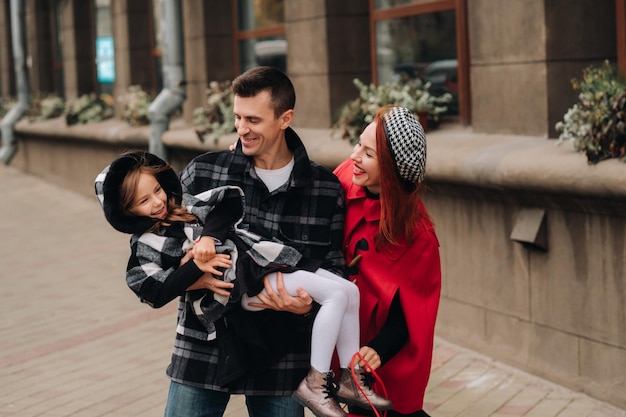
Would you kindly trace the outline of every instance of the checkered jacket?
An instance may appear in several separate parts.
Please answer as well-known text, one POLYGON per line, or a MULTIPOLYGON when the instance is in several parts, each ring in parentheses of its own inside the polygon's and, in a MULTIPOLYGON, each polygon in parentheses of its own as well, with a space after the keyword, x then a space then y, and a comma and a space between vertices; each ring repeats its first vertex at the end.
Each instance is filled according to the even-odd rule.
MULTIPOLYGON (((248 227, 250 231, 263 236, 270 236, 295 248, 306 258, 318 261, 319 266, 344 276, 344 260, 341 251, 345 210, 343 192, 338 180, 331 171, 308 159, 303 143, 290 127, 286 132, 287 145, 294 155, 294 167, 289 181, 278 189, 270 193, 254 171, 251 159, 243 154, 239 143, 236 151, 205 153, 195 158, 180 174, 184 193, 194 195, 219 186, 231 185, 240 187, 244 192, 246 209, 242 223, 248 227)), ((166 373, 175 381, 203 388, 241 394, 290 395, 309 370, 311 320, 288 313, 265 310, 250 314, 249 319, 258 331, 276 340, 275 346, 282 350, 277 360, 271 367, 253 375, 249 374, 228 387, 221 387, 217 381, 218 342, 209 340, 206 334, 195 337, 186 331, 178 331, 171 362, 166 373)), ((179 305, 178 326, 200 332, 202 328, 193 315, 186 312, 187 306, 183 299, 179 305)))
MULTIPOLYGON (((244 197, 241 188, 233 186, 224 186, 205 191, 197 195, 184 195, 182 202, 186 209, 198 217, 199 223, 188 223, 178 222, 157 232, 135 233, 130 237, 131 253, 127 266, 126 281, 130 289, 145 303, 157 309, 182 293, 186 307, 183 312, 194 314, 196 320, 203 325, 203 329, 178 327, 178 331, 188 336, 212 339, 216 338, 215 320, 221 316, 228 302, 236 302, 241 297, 240 293, 225 297, 206 290, 198 290, 186 292, 186 288, 198 279, 203 274, 192 261, 180 267, 180 262, 186 251, 193 247, 194 241, 203 235, 218 236, 223 240, 216 248, 216 253, 227 253, 233 261, 232 266, 224 271, 224 275, 220 278, 231 283, 244 272, 239 270, 251 270, 235 260, 241 259, 259 266, 259 268, 277 265, 284 267, 294 267, 301 258, 301 254, 293 248, 276 241, 269 241, 240 227, 242 218, 215 218, 218 211, 213 209, 228 198, 240 202, 241 207, 238 211, 243 212, 244 197), (205 225, 210 215, 213 224, 220 224, 220 230, 213 230, 205 225), (240 256, 240 251, 245 251, 245 256, 240 256), (228 234, 221 232, 230 230, 228 234)), ((111 203, 105 200, 104 183, 111 167, 106 167, 97 177, 95 183, 96 196, 103 207, 108 209, 111 203)), ((115 226, 123 223, 128 226, 134 223, 130 216, 114 218, 110 216, 108 220, 115 226)), ((140 224, 139 218, 134 218, 140 224)))

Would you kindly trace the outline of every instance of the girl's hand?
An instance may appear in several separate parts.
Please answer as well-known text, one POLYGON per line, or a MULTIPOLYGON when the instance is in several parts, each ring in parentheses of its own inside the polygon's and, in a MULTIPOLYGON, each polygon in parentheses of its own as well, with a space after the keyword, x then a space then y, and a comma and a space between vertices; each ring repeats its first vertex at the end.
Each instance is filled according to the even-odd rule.
POLYGON ((210 273, 217 276, 222 276, 223 274, 218 268, 228 269, 232 265, 232 261, 230 260, 230 256, 226 254, 216 254, 210 259, 206 262, 203 262, 194 257, 193 261, 197 266, 200 270, 206 273, 210 273))
POLYGON ((381 361, 380 357, 377 352, 373 349, 367 346, 364 346, 360 348, 359 352, 367 362, 367 365, 363 360, 359 360, 358 364, 363 370, 368 371, 372 371, 378 369, 381 365, 381 361))
POLYGON ((181 260, 179 266, 181 266, 190 260, 193 259, 193 253, 190 249, 189 251, 187 251, 181 260))
POLYGON ((206 236, 202 236, 195 244, 192 249, 194 259, 195 259, 201 262, 208 262, 216 255, 215 242, 213 238, 206 236))
POLYGON ((234 287, 234 283, 228 283, 213 277, 210 273, 206 273, 201 277, 193 284, 187 288, 187 291, 195 290, 200 289, 207 289, 212 291, 217 294, 227 297, 230 295, 230 290, 234 287))

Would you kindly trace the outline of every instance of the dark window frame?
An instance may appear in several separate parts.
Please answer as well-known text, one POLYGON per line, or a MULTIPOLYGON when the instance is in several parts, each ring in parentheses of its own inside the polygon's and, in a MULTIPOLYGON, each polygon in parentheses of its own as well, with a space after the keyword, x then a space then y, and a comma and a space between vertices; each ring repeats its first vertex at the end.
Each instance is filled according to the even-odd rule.
POLYGON ((232 14, 233 42, 233 67, 235 72, 235 76, 241 73, 239 58, 239 41, 260 38, 275 36, 286 36, 286 28, 284 24, 266 28, 249 30, 239 30, 238 25, 238 13, 237 0, 231 0, 232 14))
POLYGON ((626 0, 616 0, 616 25, 617 47, 617 59, 618 67, 622 74, 626 75, 626 0))
MULTIPOLYGON (((459 101, 459 116, 454 118, 465 124, 470 124, 471 120, 470 82, 469 77, 469 50, 467 16, 467 0, 436 0, 427 3, 403 5, 384 9, 375 9, 375 0, 370 0, 370 41, 372 46, 370 52, 371 56, 372 82, 378 83, 377 75, 376 34, 376 25, 378 21, 451 10, 455 11, 456 24, 458 75, 459 101)), ((616 0, 625 2, 626 0, 616 0)))

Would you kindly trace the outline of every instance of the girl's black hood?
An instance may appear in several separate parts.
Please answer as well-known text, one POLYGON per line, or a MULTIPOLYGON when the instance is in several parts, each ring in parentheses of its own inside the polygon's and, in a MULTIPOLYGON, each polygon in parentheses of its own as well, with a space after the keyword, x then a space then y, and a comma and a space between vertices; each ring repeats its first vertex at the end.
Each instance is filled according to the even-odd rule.
MULTIPOLYGON (((125 177, 129 171, 141 165, 146 165, 155 167, 167 165, 167 163, 155 155, 144 151, 134 151, 121 156, 104 169, 95 179, 95 192, 102 207, 107 221, 118 231, 130 234, 138 234, 146 232, 155 224, 156 220, 143 216, 129 216, 123 213, 120 202, 120 188, 125 177)), ((178 205, 182 203, 182 190, 179 179, 171 167, 155 175, 157 180, 168 196, 168 200, 173 198, 178 205)))

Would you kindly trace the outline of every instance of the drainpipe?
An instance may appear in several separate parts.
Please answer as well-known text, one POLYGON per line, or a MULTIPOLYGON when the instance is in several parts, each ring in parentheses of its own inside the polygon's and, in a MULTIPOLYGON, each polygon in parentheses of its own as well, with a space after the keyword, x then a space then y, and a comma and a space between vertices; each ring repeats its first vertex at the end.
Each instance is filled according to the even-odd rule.
POLYGON ((171 114, 182 105, 186 97, 184 74, 183 44, 182 39, 181 8, 180 0, 162 0, 163 14, 164 21, 162 25, 163 43, 163 55, 162 68, 164 84, 164 88, 149 106, 150 128, 150 134, 149 151, 168 161, 168 155, 162 140, 162 135, 169 127, 169 119, 171 114))
POLYGON ((28 107, 29 97, 29 91, 26 60, 26 53, 24 31, 24 0, 10 0, 10 15, 12 35, 12 41, 14 65, 16 76, 18 101, 3 118, 1 124, 2 147, 0 149, 0 160, 8 165, 17 150, 17 146, 14 131, 15 124, 20 120, 25 113, 28 107))

